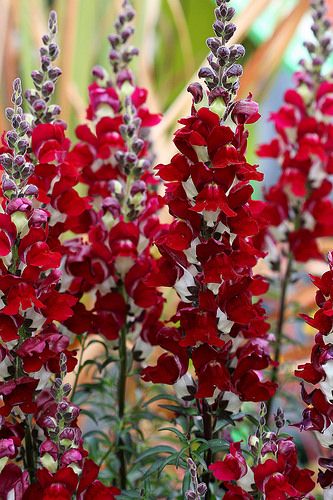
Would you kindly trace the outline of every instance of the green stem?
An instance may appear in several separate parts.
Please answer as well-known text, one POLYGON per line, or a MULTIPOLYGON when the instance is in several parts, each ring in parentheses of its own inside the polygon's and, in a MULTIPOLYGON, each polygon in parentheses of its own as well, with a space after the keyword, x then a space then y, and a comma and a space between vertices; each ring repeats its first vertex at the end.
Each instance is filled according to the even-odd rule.
MULTIPOLYGON (((206 400, 202 400, 202 413, 204 434, 204 438, 208 441, 212 439, 213 435, 212 416, 209 411, 209 407, 206 400)), ((209 488, 211 476, 210 471, 206 471, 202 476, 202 481, 207 485, 207 491, 205 499, 209 500, 211 499, 210 486, 209 488)), ((208 449, 205 455, 205 461, 208 468, 211 463, 213 458, 211 449, 208 449)))
MULTIPOLYGON (((118 392, 118 413, 119 421, 122 423, 125 411, 126 377, 127 379, 127 359, 126 336, 126 329, 125 327, 121 329, 119 343, 119 369, 118 392)), ((127 473, 126 466, 125 453, 123 447, 124 443, 121 437, 119 440, 119 449, 117 453, 118 458, 120 463, 120 481, 121 489, 124 490, 126 489, 127 481, 127 473)))
POLYGON ((76 391, 81 371, 82 364, 85 347, 86 342, 87 338, 87 335, 85 335, 84 337, 83 335, 83 340, 81 345, 81 349, 79 359, 77 370, 75 377, 74 383, 72 388, 71 397, 71 402, 72 400, 73 402, 76 391))
POLYGON ((25 428, 25 454, 26 464, 30 479, 30 483, 33 484, 35 480, 36 468, 35 460, 34 443, 32 438, 31 431, 30 421, 27 419, 26 425, 25 428))
MULTIPOLYGON (((281 281, 281 289, 279 309, 278 318, 276 329, 275 337, 275 341, 274 360, 275 364, 272 369, 271 380, 274 383, 278 382, 279 376, 280 360, 282 345, 285 317, 287 297, 287 291, 290 280, 292 269, 293 261, 293 257, 291 253, 289 253, 288 261, 287 266, 285 272, 281 281)), ((271 415, 274 396, 267 402, 267 423, 271 415)))

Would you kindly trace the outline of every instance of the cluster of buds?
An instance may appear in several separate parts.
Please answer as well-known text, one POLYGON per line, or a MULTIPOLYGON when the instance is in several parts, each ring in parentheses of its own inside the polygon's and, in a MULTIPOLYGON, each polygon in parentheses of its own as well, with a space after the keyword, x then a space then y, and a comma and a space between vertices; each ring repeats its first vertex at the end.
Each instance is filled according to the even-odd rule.
POLYGON ((325 0, 311 0, 311 6, 313 10, 313 22, 311 29, 315 38, 315 43, 311 41, 305 41, 304 45, 307 49, 310 57, 309 60, 303 59, 300 62, 303 71, 297 73, 299 84, 303 84, 309 91, 309 99, 313 94, 313 90, 323 79, 322 68, 332 52, 332 37, 328 32, 331 26, 331 24, 326 15, 327 9, 325 0))
POLYGON ((40 63, 41 65, 39 70, 34 70, 31 74, 35 89, 25 91, 25 97, 28 103, 34 117, 33 121, 35 125, 39 123, 49 123, 54 121, 61 111, 58 105, 49 104, 52 97, 55 91, 55 84, 61 74, 61 70, 52 64, 59 55, 59 48, 55 39, 57 32, 57 16, 55 12, 51 11, 48 22, 49 33, 42 36, 43 46, 40 50, 40 63))
POLYGON ((18 78, 14 80, 12 98, 13 107, 7 107, 5 113, 7 118, 11 123, 13 129, 6 133, 6 141, 8 146, 8 150, 4 149, 0 156, 0 162, 5 171, 2 177, 2 188, 3 194, 8 201, 10 211, 12 206, 18 204, 13 201, 19 198, 34 196, 38 194, 36 186, 27 183, 34 170, 34 165, 26 159, 26 155, 30 142, 31 128, 22 108, 22 93, 21 80, 18 78))
POLYGON ((115 29, 115 33, 111 34, 108 38, 111 48, 109 52, 109 60, 113 74, 110 81, 108 72, 102 66, 95 66, 93 69, 93 75, 100 80, 108 80, 109 85, 114 85, 113 78, 122 75, 127 78, 131 76, 128 70, 128 66, 132 59, 139 54, 138 49, 128 43, 134 32, 134 27, 130 24, 135 16, 135 12, 130 4, 129 0, 123 0, 122 11, 118 17, 114 25, 115 29))
MULTIPOLYGON (((236 95, 240 85, 239 81, 243 71, 242 65, 236 62, 245 55, 245 50, 243 46, 239 44, 228 45, 228 43, 236 31, 236 26, 231 22, 235 14, 235 9, 227 5, 230 0, 222 0, 217 2, 217 6, 215 10, 215 20, 213 27, 216 36, 207 39, 207 44, 211 52, 208 57, 209 67, 205 67, 201 68, 198 75, 205 80, 208 91, 207 90, 208 100, 210 105, 216 100, 215 107, 218 101, 226 110, 226 116, 230 112, 233 99, 236 95)), ((198 84, 191 84, 188 89, 192 94, 196 103, 200 102, 203 96, 202 87, 198 84)))

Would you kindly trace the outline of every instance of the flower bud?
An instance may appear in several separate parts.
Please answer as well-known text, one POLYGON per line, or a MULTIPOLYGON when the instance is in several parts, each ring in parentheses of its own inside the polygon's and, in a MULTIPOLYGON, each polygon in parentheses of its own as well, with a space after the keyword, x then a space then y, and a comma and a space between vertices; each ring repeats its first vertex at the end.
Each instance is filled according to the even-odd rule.
POLYGON ((187 87, 187 91, 192 94, 193 100, 195 104, 197 104, 202 101, 203 97, 203 89, 200 83, 192 83, 187 87))
POLYGON ((24 196, 38 196, 38 191, 39 193, 37 186, 31 184, 27 186, 26 186, 23 192, 24 196))
POLYGON ((137 155, 143 148, 144 146, 144 141, 142 139, 138 138, 139 139, 134 140, 132 144, 132 148, 137 155))
POLYGON ((215 37, 211 37, 207 39, 206 43, 207 45, 214 55, 216 55, 217 50, 221 47, 221 42, 219 38, 215 37))
POLYGON ((34 111, 37 113, 41 113, 45 110, 46 106, 46 105, 45 101, 41 99, 36 99, 38 100, 35 100, 32 106, 34 111))
POLYGON ((71 392, 72 388, 70 384, 66 383, 63 387, 63 392, 66 397, 70 392, 71 392))
POLYGON ((215 78, 215 74, 214 73, 211 69, 207 67, 202 67, 204 68, 200 68, 198 75, 200 79, 201 78, 212 80, 215 78))
POLYGON ((3 167, 6 170, 10 170, 12 167, 13 162, 13 158, 10 154, 6 153, 4 153, 0 155, 0 163, 3 167))
POLYGON ((49 46, 49 53, 51 60, 55 60, 59 53, 59 48, 57 44, 55 43, 51 43, 49 46))
POLYGON ((15 182, 5 174, 3 174, 2 179, 2 189, 5 195, 8 196, 12 194, 17 192, 17 187, 15 182))
POLYGON ((33 81, 35 84, 40 85, 42 83, 43 79, 43 74, 39 71, 35 70, 31 72, 31 77, 33 81))
POLYGON ((143 180, 139 180, 134 182, 131 188, 130 194, 132 195, 130 196, 134 196, 139 193, 144 193, 146 189, 146 184, 143 180))
POLYGON ((207 492, 207 487, 205 483, 199 483, 197 489, 198 493, 202 496, 204 496, 207 492))
POLYGON ((52 67, 54 68, 50 68, 50 70, 48 72, 48 77, 51 78, 49 79, 54 81, 56 80, 60 77, 62 73, 61 69, 57 67, 52 67))
POLYGON ((40 227, 48 221, 49 214, 48 216, 48 214, 45 210, 41 209, 35 209, 29 219, 29 226, 32 227, 40 227))
POLYGON ((42 87, 42 94, 44 97, 48 97, 54 92, 55 88, 54 84, 53 82, 49 80, 44 83, 42 87))
POLYGON ((186 500, 197 500, 197 496, 195 492, 191 490, 190 490, 185 493, 186 500))
POLYGON ((13 148, 15 146, 18 139, 18 135, 16 132, 11 130, 12 131, 7 132, 6 137, 8 145, 13 148))
POLYGON ((14 112, 13 108, 7 107, 5 110, 5 115, 7 119, 7 120, 11 120, 13 118, 14 112))
POLYGON ((227 41, 229 41, 232 37, 234 34, 236 30, 236 26, 232 23, 230 23, 226 25, 224 34, 226 42, 227 41))

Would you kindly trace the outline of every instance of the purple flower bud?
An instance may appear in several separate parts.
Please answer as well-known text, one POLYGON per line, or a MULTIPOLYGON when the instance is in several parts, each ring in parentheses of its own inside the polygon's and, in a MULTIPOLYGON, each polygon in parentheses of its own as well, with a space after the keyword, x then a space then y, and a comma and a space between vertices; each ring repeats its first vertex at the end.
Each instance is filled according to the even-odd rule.
POLYGON ((54 84, 53 82, 49 80, 44 83, 42 87, 42 94, 44 97, 48 97, 54 92, 55 88, 54 84))
POLYGON ((14 114, 11 121, 13 129, 18 129, 22 120, 21 116, 17 114, 14 114))
POLYGON ((13 84, 13 88, 14 92, 21 93, 22 89, 21 82, 20 78, 16 78, 15 80, 14 78, 13 84))
POLYGON ((58 405, 58 411, 60 412, 64 412, 68 410, 70 406, 68 402, 66 401, 61 401, 58 405))
POLYGON ((43 75, 40 71, 34 70, 33 72, 32 70, 31 76, 34 83, 38 84, 38 85, 42 83, 43 79, 43 75))
POLYGON ((26 163, 21 170, 21 174, 24 179, 26 179, 30 177, 33 173, 34 171, 34 165, 31 163, 26 163))
POLYGON ((54 381, 54 386, 58 389, 62 386, 62 382, 61 378, 57 377, 54 381))
POLYGON ((16 167, 21 168, 25 163, 25 159, 23 155, 17 155, 14 159, 13 163, 14 167, 16 167))
POLYGON ((225 25, 224 24, 222 21, 217 20, 213 25, 213 28, 216 35, 220 37, 224 34, 225 25))
POLYGON ((57 424, 54 418, 50 417, 51 416, 46 416, 44 420, 44 426, 51 430, 55 430, 57 428, 57 424))
POLYGON ((49 35, 46 34, 42 36, 42 41, 44 45, 48 45, 49 41, 50 43, 50 39, 49 35))
POLYGON ((127 21, 132 21, 135 16, 135 11, 129 6, 126 13, 126 17, 127 21))
POLYGON ((211 69, 207 67, 203 67, 202 69, 201 67, 198 74, 199 78, 210 79, 214 79, 215 77, 215 75, 211 69))
POLYGON ((5 110, 5 115, 7 119, 7 120, 11 120, 14 114, 14 110, 12 108, 8 107, 5 110))
POLYGON ((25 120, 23 120, 20 124, 20 132, 23 134, 27 134, 29 133, 31 128, 29 123, 25 120))
POLYGON ((79 416, 80 412, 80 411, 79 407, 75 405, 71 405, 71 416, 74 421, 79 416))
POLYGON ((51 43, 49 46, 49 54, 51 58, 51 60, 53 60, 58 56, 59 52, 59 48, 57 44, 55 43, 51 43))
POLYGON ((43 71, 45 72, 49 70, 51 64, 51 60, 49 56, 45 55, 42 55, 41 60, 41 66, 43 71))
POLYGON ((124 29, 121 33, 121 38, 123 43, 125 43, 130 37, 134 32, 134 29, 132 27, 128 26, 128 27, 124 29))
POLYGON ((204 496, 207 492, 207 487, 205 483, 199 483, 197 489, 197 490, 199 494, 199 495, 204 496))
POLYGON ((38 196, 38 191, 39 193, 37 186, 33 185, 34 184, 29 184, 24 190, 24 196, 38 196))
POLYGON ((83 457, 81 453, 78 449, 70 449, 64 453, 61 459, 61 464, 64 468, 72 463, 79 463, 82 461, 83 457))
POLYGON ((61 433, 59 436, 59 438, 60 440, 65 439, 70 441, 74 441, 75 437, 75 433, 74 429, 70 427, 66 427, 61 433))
POLYGON ((106 72, 102 66, 97 65, 93 67, 92 71, 92 75, 96 78, 103 80, 106 78, 106 72))
POLYGON ((224 61, 227 61, 230 55, 230 51, 228 47, 224 46, 221 46, 217 51, 217 56, 224 61))
POLYGON ((110 34, 112 35, 109 35, 108 39, 113 49, 115 49, 120 43, 121 39, 119 35, 115 34, 110 34))
POLYGON ((28 141, 24 139, 22 139, 18 141, 17 145, 18 151, 22 154, 24 154, 26 151, 29 145, 28 141))
POLYGON ((10 439, 0 439, 0 459, 6 457, 11 458, 15 457, 16 453, 16 450, 15 445, 13 439, 9 438, 10 439))
POLYGON ((186 500, 197 500, 197 496, 195 492, 191 490, 190 490, 185 493, 186 500))
POLYGON ((236 26, 232 23, 226 25, 224 34, 226 42, 227 41, 229 41, 232 37, 234 34, 236 30, 236 26))
POLYGON ((71 385, 67 383, 67 385, 66 383, 63 387, 63 392, 66 397, 69 393, 70 393, 72 389, 71 385))
POLYGON ((2 190, 5 192, 9 191, 13 191, 15 192, 17 191, 17 187, 15 182, 5 174, 3 174, 2 179, 2 190))
POLYGON ((48 72, 48 76, 51 80, 55 81, 56 80, 61 76, 62 72, 60 68, 56 67, 52 68, 51 67, 49 71, 48 72))
POLYGON ((11 155, 7 153, 4 153, 0 155, 0 163, 5 169, 9 169, 12 167, 13 159, 11 155))
POLYGON ((117 76, 117 86, 119 86, 121 88, 124 83, 127 82, 133 83, 133 75, 131 71, 127 69, 124 69, 120 71, 117 76))
POLYGON ((138 138, 133 141, 132 146, 133 151, 137 154, 143 149, 144 145, 144 141, 142 139, 138 138))
POLYGON ((53 459, 56 460, 58 455, 58 449, 57 445, 53 442, 51 440, 47 439, 40 445, 39 450, 39 451, 41 455, 42 456, 47 453, 52 456, 53 459))
POLYGON ((235 44, 230 47, 230 57, 236 60, 244 56, 245 54, 245 49, 243 45, 239 44, 235 44))
POLYGON ((8 133, 7 131, 6 137, 8 144, 10 147, 14 147, 18 139, 18 136, 16 132, 14 131, 9 131, 8 133))
POLYGON ((133 153, 126 153, 125 157, 126 159, 125 161, 130 164, 132 164, 136 163, 137 159, 137 155, 133 153))
POLYGON ((233 64, 233 65, 229 67, 225 73, 226 78, 239 78, 243 73, 243 69, 241 65, 239 64, 233 64))
POLYGON ((44 111, 46 107, 46 105, 45 101, 41 99, 37 99, 33 104, 32 106, 34 111, 38 113, 40 113, 44 111))
POLYGON ((48 107, 47 110, 52 116, 56 116, 60 114, 61 113, 61 109, 60 106, 56 105, 52 105, 48 107))
POLYGON ((108 197, 104 199, 103 205, 103 209, 105 213, 109 211, 114 218, 118 218, 120 216, 121 208, 118 200, 112 197, 108 197))
POLYGON ((235 13, 235 9, 233 7, 229 7, 227 11, 227 13, 225 17, 227 22, 228 21, 229 21, 234 17, 235 13))
POLYGON ((138 193, 144 193, 146 189, 146 184, 145 182, 141 180, 138 180, 133 183, 133 184, 130 192, 131 196, 135 196, 138 193))
POLYGON ((187 87, 187 91, 191 93, 193 97, 194 103, 196 104, 202 101, 203 97, 203 89, 201 85, 201 84, 196 82, 191 84, 187 87))
POLYGON ((213 53, 215 56, 217 52, 217 51, 221 45, 221 41, 216 37, 211 37, 206 40, 206 43, 209 48, 213 53))
POLYGON ((112 61, 118 61, 120 59, 120 55, 117 50, 112 49, 109 53, 109 60, 112 61))
POLYGON ((49 215, 45 210, 41 209, 35 209, 32 214, 29 220, 29 226, 32 227, 39 227, 46 223, 48 220, 49 215))

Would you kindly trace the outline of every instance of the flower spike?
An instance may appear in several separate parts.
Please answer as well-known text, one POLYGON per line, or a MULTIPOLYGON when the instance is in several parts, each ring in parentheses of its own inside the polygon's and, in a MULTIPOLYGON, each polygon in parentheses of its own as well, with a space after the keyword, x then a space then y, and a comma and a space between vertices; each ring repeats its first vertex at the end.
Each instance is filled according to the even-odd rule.
MULTIPOLYGON (((111 75, 116 76, 118 86, 124 81, 128 80, 132 82, 133 77, 128 67, 133 58, 139 54, 139 50, 135 47, 129 44, 130 39, 134 33, 134 28, 130 23, 132 22, 135 16, 135 12, 129 0, 123 0, 122 9, 114 24, 115 32, 111 34, 108 38, 110 45, 109 60, 112 68, 111 75)), ((108 86, 114 86, 115 83, 106 70, 101 66, 95 66, 92 71, 93 75, 98 79, 107 81, 108 86)))
POLYGON ((299 83, 304 83, 311 89, 327 79, 322 70, 324 64, 332 52, 332 42, 331 23, 327 16, 327 9, 325 0, 313 0, 311 1, 313 23, 311 29, 315 38, 314 42, 308 41, 304 42, 304 45, 308 51, 310 57, 309 61, 302 60, 300 63, 304 70, 305 79, 299 83))
POLYGON ((62 72, 60 68, 52 65, 59 54, 59 47, 55 40, 57 32, 57 16, 55 11, 51 11, 49 16, 48 25, 48 34, 45 34, 42 38, 43 45, 40 49, 40 69, 32 71, 31 75, 35 88, 25 91, 25 97, 28 102, 33 118, 34 124, 43 123, 51 123, 55 121, 61 110, 58 105, 48 105, 55 91, 55 84, 62 72))
MULTIPOLYGON (((213 25, 215 36, 208 38, 206 43, 210 50, 208 58, 209 67, 203 67, 199 70, 198 77, 203 78, 208 89, 208 100, 210 105, 217 99, 221 98, 227 109, 226 117, 231 109, 231 105, 237 94, 240 85, 239 80, 243 73, 242 65, 237 62, 245 55, 245 49, 243 45, 237 44, 228 45, 228 43, 236 31, 236 26, 231 22, 236 10, 232 7, 228 7, 229 0, 216 0, 217 7, 215 10, 215 21, 213 25)), ((202 96, 202 87, 200 92, 200 85, 196 83, 189 86, 188 90, 192 93, 196 101, 201 100, 198 96, 198 90, 202 96)))
POLYGON ((25 155, 30 144, 31 128, 22 109, 22 87, 20 78, 16 78, 13 83, 13 91, 11 100, 14 107, 7 107, 5 113, 6 117, 11 123, 12 129, 7 132, 6 137, 7 143, 10 149, 0 155, 0 163, 3 167, 5 171, 2 177, 2 185, 3 193, 8 201, 16 199, 19 197, 37 195, 38 191, 37 187, 32 185, 28 185, 28 179, 34 173, 34 168, 33 164, 26 160, 25 155))

